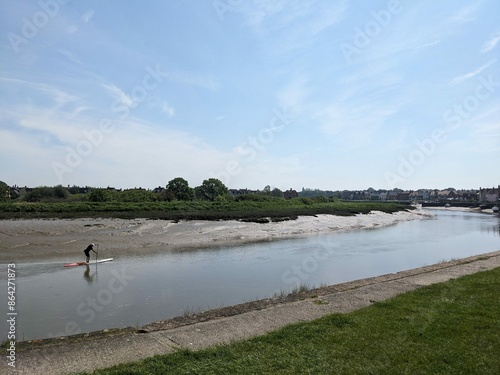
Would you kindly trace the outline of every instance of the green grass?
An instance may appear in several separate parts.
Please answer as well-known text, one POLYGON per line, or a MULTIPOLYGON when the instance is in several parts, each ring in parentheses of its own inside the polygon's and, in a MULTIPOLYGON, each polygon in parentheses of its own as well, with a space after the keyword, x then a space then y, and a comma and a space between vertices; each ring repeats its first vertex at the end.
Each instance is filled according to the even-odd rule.
POLYGON ((492 271, 484 272, 420 289, 345 315, 334 314, 312 322, 291 325, 270 334, 246 341, 195 352, 183 350, 170 355, 152 357, 143 361, 94 372, 93 375, 132 374, 409 374, 500 374, 500 267, 492 271))
POLYGON ((332 214, 345 216, 377 210, 391 213, 410 208, 409 206, 393 203, 367 202, 346 202, 340 201, 326 202, 309 198, 298 198, 293 200, 277 199, 258 201, 245 200, 241 201, 229 201, 217 202, 195 201, 157 202, 86 202, 34 203, 21 202, 0 204, 0 219, 33 218, 70 218, 93 217, 107 217, 128 219, 133 218, 144 218, 174 220, 191 220, 195 219, 206 220, 217 220, 240 219, 261 222, 268 222, 267 217, 274 221, 293 219, 300 215, 332 214))

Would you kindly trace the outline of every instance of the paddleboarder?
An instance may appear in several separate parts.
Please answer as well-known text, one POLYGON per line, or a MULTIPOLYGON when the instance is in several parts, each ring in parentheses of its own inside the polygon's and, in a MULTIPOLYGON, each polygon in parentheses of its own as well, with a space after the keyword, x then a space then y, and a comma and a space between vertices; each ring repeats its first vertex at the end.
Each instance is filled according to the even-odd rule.
POLYGON ((90 243, 84 251, 86 258, 86 263, 89 263, 90 259, 90 251, 92 251, 97 254, 97 253, 94 249, 95 244, 94 243, 90 243))

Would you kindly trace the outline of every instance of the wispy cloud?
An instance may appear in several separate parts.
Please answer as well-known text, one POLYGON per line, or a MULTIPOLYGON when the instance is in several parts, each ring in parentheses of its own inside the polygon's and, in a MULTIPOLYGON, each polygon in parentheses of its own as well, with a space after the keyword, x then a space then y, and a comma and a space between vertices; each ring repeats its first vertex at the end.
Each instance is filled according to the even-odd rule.
POLYGON ((276 0, 272 1, 265 1, 243 2, 237 9, 246 19, 246 24, 252 28, 258 35, 264 36, 284 30, 288 30, 288 32, 293 34, 294 39, 301 38, 317 34, 336 24, 342 20, 346 9, 346 2, 336 3, 313 1, 306 2, 298 0, 289 1, 281 0, 276 0), (295 27, 300 25, 300 34, 295 27))
POLYGON ((71 118, 71 114, 69 115, 57 110, 51 110, 41 107, 35 107, 28 105, 15 107, 11 110, 7 109, 0 109, 0 116, 6 121, 11 124, 12 127, 16 129, 15 133, 22 137, 37 139, 51 139, 58 143, 76 142, 81 136, 80 131, 81 122, 77 118, 71 118), (69 127, 67 119, 73 119, 69 127))
POLYGON ((104 87, 110 96, 116 100, 119 103, 131 108, 135 107, 137 103, 136 103, 132 97, 128 95, 116 86, 111 84, 102 84, 102 87, 104 87))
POLYGON ((167 120, 173 117, 176 113, 176 108, 171 104, 168 101, 156 96, 152 95, 147 99, 146 103, 147 107, 151 110, 158 110, 162 113, 167 116, 167 120))
POLYGON ((207 89, 212 91, 216 91, 220 86, 216 79, 210 75, 206 75, 194 73, 178 71, 179 72, 169 72, 166 78, 171 81, 176 82, 182 83, 187 85, 196 86, 207 89))
POLYGON ((316 34, 323 31, 328 28, 340 22, 343 18, 347 7, 344 1, 336 7, 332 7, 330 3, 326 2, 325 10, 324 8, 318 16, 311 21, 309 28, 313 34, 316 34))
POLYGON ((483 65, 477 69, 473 71, 454 78, 451 82, 452 85, 456 85, 468 79, 472 78, 476 76, 493 64, 496 63, 497 59, 495 58, 483 65))
POLYGON ((476 124, 474 130, 472 134, 471 145, 471 151, 479 153, 485 153, 500 152, 500 122, 490 123, 476 124))
POLYGON ((84 22, 87 23, 91 20, 95 13, 95 10, 93 9, 89 9, 81 17, 84 22))
POLYGON ((80 113, 85 111, 91 108, 87 106, 78 106, 70 113, 69 118, 73 118, 77 117, 80 113))
POLYGON ((441 43, 441 40, 432 40, 434 41, 430 42, 423 43, 414 47, 414 49, 419 50, 419 49, 423 49, 435 46, 441 43))
POLYGON ((56 86, 44 83, 39 82, 35 82, 14 78, 4 77, 0 77, 0 82, 4 82, 6 86, 7 85, 12 85, 12 87, 22 89, 22 90, 26 89, 40 93, 43 97, 51 100, 56 103, 56 108, 62 108, 67 104, 72 102, 76 102, 79 98, 76 96, 56 86))
POLYGON ((481 53, 485 53, 491 51, 500 41, 500 31, 494 33, 489 40, 484 43, 481 49, 481 53))
POLYGON ((66 29, 67 32, 71 34, 73 34, 77 32, 79 30, 77 26, 75 25, 69 25, 66 29))
POLYGON ((325 108, 317 114, 320 122, 320 126, 323 131, 328 134, 351 133, 358 133, 359 137, 367 133, 371 133, 375 131, 391 116, 398 111, 394 108, 388 108, 378 107, 371 104, 356 106, 352 108, 342 105, 333 105, 325 108))
POLYGON ((76 54, 69 50, 65 49, 57 49, 58 52, 69 60, 74 63, 81 64, 82 64, 82 62, 76 55, 76 54))
POLYGON ((449 18, 449 22, 456 23, 466 23, 471 22, 475 20, 475 14, 480 6, 482 2, 477 2, 464 6, 453 13, 451 17, 449 18))
POLYGON ((279 91, 277 95, 279 104, 281 107, 290 108, 294 108, 296 109, 302 107, 306 100, 308 96, 310 91, 307 86, 308 80, 304 77, 299 77, 292 81, 287 85, 279 91))
POLYGON ((162 112, 167 115, 168 118, 170 118, 174 116, 175 114, 175 108, 166 101, 163 101, 161 107, 162 112))
MULTIPOLYGON (((282 12, 287 4, 282 0, 276 0, 278 1, 266 2, 241 2, 241 4, 236 7, 236 11, 243 13, 247 20, 247 23, 257 31, 260 33, 263 33, 267 27, 268 20, 272 17, 282 12)), ((289 3, 288 6, 292 6, 292 3, 289 3)))

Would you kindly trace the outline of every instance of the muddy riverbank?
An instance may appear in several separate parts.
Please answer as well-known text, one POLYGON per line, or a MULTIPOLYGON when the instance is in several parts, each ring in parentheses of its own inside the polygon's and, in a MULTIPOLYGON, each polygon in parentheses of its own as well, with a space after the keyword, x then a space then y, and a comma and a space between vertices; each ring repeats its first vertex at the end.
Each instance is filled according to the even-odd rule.
POLYGON ((290 238, 323 232, 373 228, 394 224, 401 221, 415 220, 432 216, 432 211, 417 209, 409 211, 402 211, 391 214, 375 211, 368 214, 360 214, 353 216, 318 215, 314 216, 301 216, 294 220, 261 224, 257 223, 232 220, 226 221, 176 221, 137 219, 130 220, 102 218, 74 219, 34 219, 4 220, 0 222, 0 263, 37 261, 49 258, 70 259, 83 255, 82 251, 90 243, 97 243, 102 256, 109 257, 158 253, 168 251, 179 251, 191 249, 217 247, 290 238))

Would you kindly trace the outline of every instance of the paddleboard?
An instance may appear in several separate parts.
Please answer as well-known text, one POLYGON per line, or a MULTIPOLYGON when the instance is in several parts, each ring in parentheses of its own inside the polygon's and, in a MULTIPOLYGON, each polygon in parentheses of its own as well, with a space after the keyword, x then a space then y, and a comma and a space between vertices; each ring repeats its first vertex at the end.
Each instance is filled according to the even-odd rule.
POLYGON ((113 258, 109 258, 107 259, 103 259, 95 261, 95 260, 88 262, 90 263, 83 262, 79 262, 64 264, 64 267, 71 267, 76 266, 89 265, 99 263, 108 262, 113 260, 113 258))

